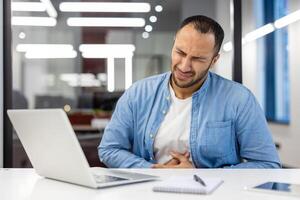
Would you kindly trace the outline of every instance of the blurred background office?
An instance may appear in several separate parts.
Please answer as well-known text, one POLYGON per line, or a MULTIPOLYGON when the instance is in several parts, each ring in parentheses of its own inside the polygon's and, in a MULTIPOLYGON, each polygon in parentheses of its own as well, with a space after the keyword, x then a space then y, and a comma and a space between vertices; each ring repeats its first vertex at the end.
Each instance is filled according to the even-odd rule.
MULTIPOLYGON (((11 0, 10 4, 11 8, 11 32, 12 108, 20 109, 25 108, 61 108, 66 111, 91 166, 103 166, 99 161, 96 149, 104 129, 110 118, 118 99, 131 84, 146 77, 168 71, 170 67, 170 54, 176 29, 183 19, 192 15, 207 15, 220 23, 225 31, 225 37, 219 60, 213 71, 229 79, 233 79, 233 5, 233 0, 120 0, 116 1, 110 0, 11 0)), ((242 83, 253 92, 264 110, 284 167, 300 167, 300 158, 297 154, 300 150, 300 91, 298 87, 300 80, 297 75, 300 74, 300 59, 297 55, 297 45, 300 45, 300 0, 241 0, 242 27, 242 83)), ((11 153, 12 167, 30 167, 31 165, 16 134, 12 133, 11 153)))

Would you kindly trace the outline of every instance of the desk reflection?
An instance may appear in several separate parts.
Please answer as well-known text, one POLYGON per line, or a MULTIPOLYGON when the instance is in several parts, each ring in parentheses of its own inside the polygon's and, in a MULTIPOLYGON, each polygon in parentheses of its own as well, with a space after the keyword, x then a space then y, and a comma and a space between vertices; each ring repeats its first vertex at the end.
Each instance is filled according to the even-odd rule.
POLYGON ((92 200, 97 198, 95 197, 100 195, 98 190, 92 189, 85 187, 67 183, 62 182, 49 179, 45 178, 41 178, 36 181, 33 189, 29 199, 32 200, 50 199, 54 200, 63 200, 70 199, 74 200, 81 199, 87 199, 92 200))

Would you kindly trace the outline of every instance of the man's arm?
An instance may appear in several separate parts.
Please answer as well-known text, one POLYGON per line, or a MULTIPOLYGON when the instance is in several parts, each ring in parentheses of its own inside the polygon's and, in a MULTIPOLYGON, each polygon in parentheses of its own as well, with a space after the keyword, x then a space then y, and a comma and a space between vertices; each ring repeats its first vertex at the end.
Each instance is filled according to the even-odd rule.
POLYGON ((119 100, 110 122, 105 129, 100 145, 98 147, 98 152, 101 163, 102 161, 107 167, 118 168, 151 168, 152 163, 148 162, 144 159, 140 157, 135 155, 131 152, 132 146, 132 142, 134 137, 133 124, 133 114, 132 109, 130 103, 129 93, 130 92, 126 91, 119 100))
POLYGON ((247 101, 241 109, 238 109, 235 125, 240 155, 242 159, 247 161, 236 165, 230 166, 228 167, 233 168, 280 168, 281 166, 277 151, 267 124, 264 113, 253 95, 250 91, 247 101))

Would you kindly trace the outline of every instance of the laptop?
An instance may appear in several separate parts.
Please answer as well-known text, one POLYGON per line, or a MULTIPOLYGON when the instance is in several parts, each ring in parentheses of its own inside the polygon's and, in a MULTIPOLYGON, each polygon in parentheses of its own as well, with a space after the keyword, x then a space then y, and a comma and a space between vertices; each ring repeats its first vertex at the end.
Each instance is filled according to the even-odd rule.
MULTIPOLYGON (((73 129, 65 112, 61 109, 42 109, 38 110, 8 110, 7 113, 32 164, 38 174, 44 177, 93 188, 101 188, 113 186, 154 180, 159 178, 155 176, 137 173, 129 172, 123 170, 102 168, 98 167, 94 168, 90 168, 85 156, 75 134, 73 129)), ((95 153, 97 153, 96 148, 95 149, 95 153)))

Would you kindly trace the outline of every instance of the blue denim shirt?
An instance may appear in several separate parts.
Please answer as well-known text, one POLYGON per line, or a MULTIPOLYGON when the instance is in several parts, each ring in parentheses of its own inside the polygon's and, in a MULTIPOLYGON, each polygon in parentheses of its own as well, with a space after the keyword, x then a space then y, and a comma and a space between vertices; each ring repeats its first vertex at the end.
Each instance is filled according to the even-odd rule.
MULTIPOLYGON (((240 84, 234 82, 223 78, 209 71, 207 78, 200 89, 193 94, 192 99, 191 124, 190 127, 190 146, 191 154, 195 167, 200 168, 218 168, 222 167, 239 168, 276 168, 280 167, 280 161, 268 127, 264 114, 254 96, 250 91, 240 84)), ((153 146, 156 134, 170 106, 170 93, 168 87, 170 76, 170 72, 147 78, 134 84, 122 95, 117 104, 111 120, 107 126, 98 149, 100 160, 109 167, 118 168, 149 168, 152 164, 156 163, 155 159, 153 146)))

